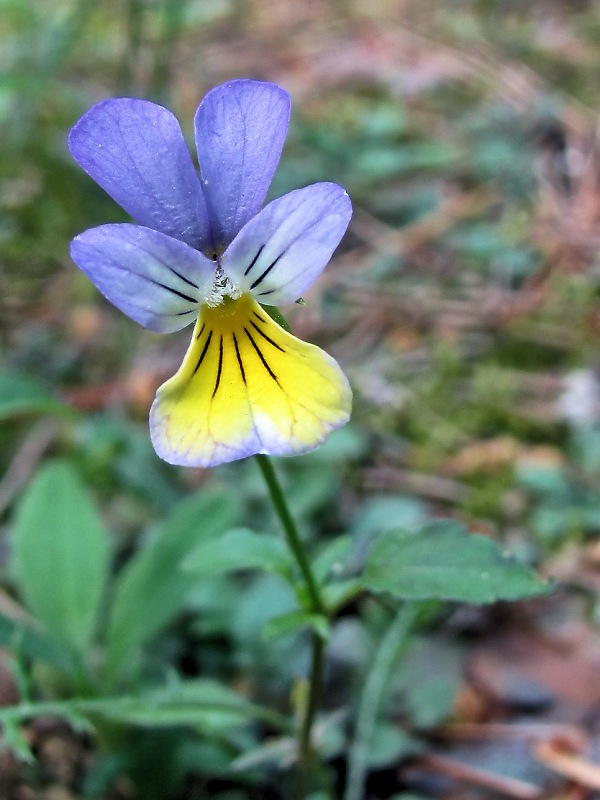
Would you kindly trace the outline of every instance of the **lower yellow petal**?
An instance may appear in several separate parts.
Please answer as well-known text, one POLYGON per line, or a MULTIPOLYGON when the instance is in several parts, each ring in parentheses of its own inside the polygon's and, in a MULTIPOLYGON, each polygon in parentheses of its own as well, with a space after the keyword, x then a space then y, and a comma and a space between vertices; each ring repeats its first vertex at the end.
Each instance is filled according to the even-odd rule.
POLYGON ((305 343, 285 331, 267 315, 250 295, 244 295, 237 300, 227 299, 215 308, 203 307, 195 327, 192 341, 180 370, 158 390, 150 415, 151 434, 154 446, 159 456, 170 463, 189 466, 212 466, 258 453, 281 455, 301 454, 313 449, 323 442, 327 435, 347 422, 351 406, 351 392, 348 382, 335 361, 316 346, 305 343))

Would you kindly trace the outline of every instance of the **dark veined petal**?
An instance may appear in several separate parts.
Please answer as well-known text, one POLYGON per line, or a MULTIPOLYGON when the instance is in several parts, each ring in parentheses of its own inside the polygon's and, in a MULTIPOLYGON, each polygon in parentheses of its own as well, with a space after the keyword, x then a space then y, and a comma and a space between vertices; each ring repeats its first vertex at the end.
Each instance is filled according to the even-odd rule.
POLYGON ((269 204, 245 225, 222 257, 222 269, 242 292, 250 292, 261 303, 272 305, 291 303, 298 299, 320 274, 346 231, 352 212, 350 199, 342 187, 331 183, 319 183, 289 193, 269 204))
POLYGON ((102 101, 93 106, 76 124, 71 131, 68 142, 70 151, 77 162, 96 182, 140 224, 185 242, 194 248, 208 250, 211 246, 207 213, 200 182, 178 122, 172 113, 163 107, 148 101, 129 98, 119 98, 102 101))
POLYGON ((84 231, 71 242, 71 256, 79 268, 86 274, 109 301, 142 326, 158 332, 169 332, 178 330, 195 321, 200 305, 210 293, 215 273, 215 264, 200 253, 182 242, 150 229, 125 223, 104 225, 84 231))
POLYGON ((290 116, 290 99, 286 92, 274 84, 248 80, 235 80, 212 89, 200 103, 195 116, 196 143, 204 191, 215 245, 221 249, 230 243, 246 222, 254 216, 262 205, 281 155, 290 116))
POLYGON ((180 370, 159 389, 150 413, 150 427, 153 444, 159 456, 171 464, 209 467, 256 454, 291 455, 304 453, 320 445, 329 433, 346 423, 350 415, 351 393, 347 380, 334 360, 318 348, 303 342, 286 332, 269 317, 248 294, 214 308, 204 307, 195 328, 192 341, 180 370))

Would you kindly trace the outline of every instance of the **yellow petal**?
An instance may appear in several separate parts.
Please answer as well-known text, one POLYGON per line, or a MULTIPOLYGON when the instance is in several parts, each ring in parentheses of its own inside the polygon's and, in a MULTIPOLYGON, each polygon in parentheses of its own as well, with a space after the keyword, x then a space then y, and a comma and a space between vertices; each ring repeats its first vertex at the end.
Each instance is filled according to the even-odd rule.
POLYGON ((203 307, 195 327, 192 341, 180 370, 158 390, 150 415, 152 441, 159 456, 170 463, 189 466, 212 466, 258 453, 284 455, 304 453, 320 445, 328 434, 348 421, 351 405, 351 392, 348 382, 335 361, 317 347, 303 342, 285 331, 268 316, 249 294, 235 300, 228 298, 216 308, 203 307))

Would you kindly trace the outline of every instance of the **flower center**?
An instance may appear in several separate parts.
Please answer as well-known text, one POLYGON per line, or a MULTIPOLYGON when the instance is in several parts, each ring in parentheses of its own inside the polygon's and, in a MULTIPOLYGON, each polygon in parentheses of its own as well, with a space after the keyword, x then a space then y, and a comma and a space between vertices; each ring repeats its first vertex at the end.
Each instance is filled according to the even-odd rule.
POLYGON ((205 302, 206 305, 212 308, 221 305, 225 298, 238 299, 242 293, 240 289, 233 284, 229 277, 227 277, 217 262, 212 288, 210 293, 205 302))

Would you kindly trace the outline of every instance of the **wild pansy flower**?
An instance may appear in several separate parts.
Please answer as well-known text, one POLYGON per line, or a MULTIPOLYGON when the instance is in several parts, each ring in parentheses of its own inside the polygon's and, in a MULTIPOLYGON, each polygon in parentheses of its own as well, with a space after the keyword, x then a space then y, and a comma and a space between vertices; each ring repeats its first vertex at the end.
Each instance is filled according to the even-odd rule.
POLYGON ((72 241, 71 256, 109 301, 142 326, 161 332, 176 331, 196 321, 191 343, 179 372, 159 388, 150 413, 151 438, 158 455, 170 463, 191 466, 211 466, 256 454, 290 455, 308 452, 349 419, 352 391, 336 362, 317 347, 300 341, 280 327, 262 307, 294 303, 320 274, 346 230, 352 212, 349 197, 339 185, 321 182, 295 190, 261 208, 282 151, 290 114, 289 94, 275 84, 237 79, 209 91, 195 114, 195 138, 201 176, 196 172, 177 120, 170 111, 149 101, 128 98, 110 99, 96 104, 76 123, 69 136, 69 149, 78 163, 138 224, 106 224, 85 231, 72 241))

